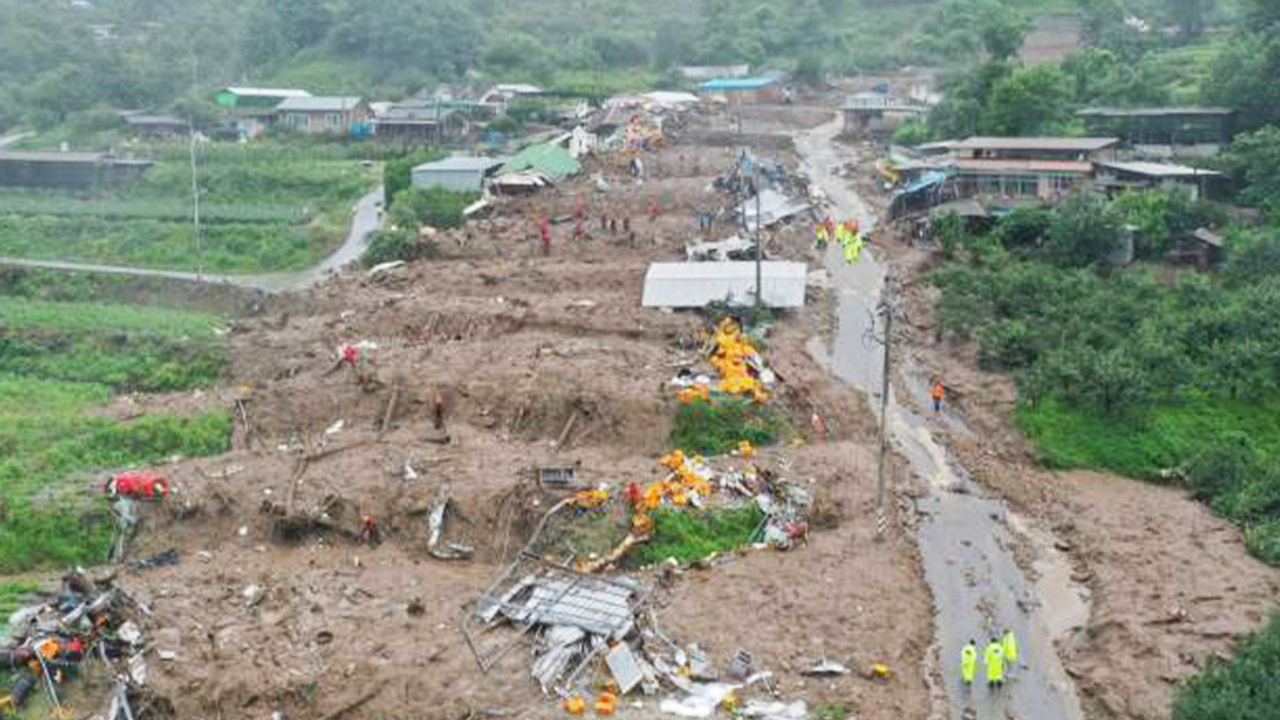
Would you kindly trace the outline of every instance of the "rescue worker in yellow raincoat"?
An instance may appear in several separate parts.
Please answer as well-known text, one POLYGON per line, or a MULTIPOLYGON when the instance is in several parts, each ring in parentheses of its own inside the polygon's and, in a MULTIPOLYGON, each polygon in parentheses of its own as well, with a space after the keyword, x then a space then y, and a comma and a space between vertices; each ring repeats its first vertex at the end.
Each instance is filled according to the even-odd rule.
POLYGON ((989 688, 995 689, 1001 687, 1004 683, 1004 648, 999 638, 993 637, 984 652, 984 662, 986 670, 986 675, 989 688))
POLYGON ((859 235, 852 235, 847 243, 843 243, 843 252, 845 263, 852 265, 857 263, 863 248, 863 238, 859 235))
POLYGON ((961 654, 961 675, 963 684, 967 687, 971 686, 976 676, 977 664, 977 650, 975 641, 971 639, 963 648, 961 654))
POLYGON ((819 223, 815 229, 815 249, 820 250, 825 250, 831 238, 828 227, 826 223, 819 223))
POLYGON ((1019 649, 1018 642, 1015 635, 1011 629, 1006 628, 1001 641, 1004 652, 1004 657, 1008 665, 1008 670, 1011 670, 1017 663, 1019 655, 1019 649))

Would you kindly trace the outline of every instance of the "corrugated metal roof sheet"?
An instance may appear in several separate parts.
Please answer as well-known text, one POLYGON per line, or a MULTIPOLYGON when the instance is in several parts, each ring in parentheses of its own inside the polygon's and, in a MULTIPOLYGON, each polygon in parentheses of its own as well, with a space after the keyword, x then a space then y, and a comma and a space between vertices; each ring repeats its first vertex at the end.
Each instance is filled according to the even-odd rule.
POLYGON ((299 97, 310 97, 312 94, 305 90, 297 89, 269 88, 241 87, 226 87, 223 91, 242 97, 278 97, 282 98, 299 97))
POLYGON ((1170 107, 1123 108, 1112 108, 1102 107, 1081 109, 1076 114, 1080 116, 1107 117, 1137 117, 1160 116, 1193 115, 1209 115, 1222 116, 1232 114, 1236 111, 1227 107, 1205 106, 1172 106, 1170 107))
POLYGON ((314 97, 288 97, 277 106, 277 110, 288 112, 343 112, 352 110, 361 104, 362 98, 351 96, 318 96, 314 97))
MULTIPOLYGON (((642 301, 643 307, 702 308, 713 302, 728 300, 732 304, 752 304, 755 296, 756 263, 749 261, 730 261, 726 262, 664 263, 651 264, 646 275, 642 301)), ((807 270, 805 263, 767 261, 761 263, 762 279, 762 298, 765 305, 774 308, 799 308, 805 305, 807 270)))
POLYGON ((1077 138, 1055 137, 991 137, 975 136, 955 143, 952 149, 961 150, 1038 150, 1061 151, 1096 151, 1118 143, 1118 138, 1077 138))
POLYGON ((424 171, 454 171, 485 172, 495 167, 503 165, 506 160, 505 158, 499 158, 468 156, 456 156, 437 161, 426 163, 413 168, 413 172, 424 171))
POLYGON ((748 78, 727 78, 715 79, 701 83, 698 87, 703 90, 714 91, 737 90, 751 90, 763 88, 778 82, 777 78, 760 76, 748 78))
POLYGON ((1209 177, 1221 175, 1215 171, 1174 164, 1136 161, 1132 162, 1112 162, 1098 163, 1102 167, 1128 173, 1153 177, 1167 178, 1186 177, 1209 177))
POLYGON ((569 152, 553 144, 540 144, 527 147, 511 158, 502 168, 503 173, 518 173, 528 170, 534 170, 553 180, 559 180, 580 172, 580 164, 569 152))
POLYGON ((28 162, 56 162, 79 163, 92 163, 101 162, 110 158, 106 152, 68 152, 44 151, 0 150, 0 160, 28 162))

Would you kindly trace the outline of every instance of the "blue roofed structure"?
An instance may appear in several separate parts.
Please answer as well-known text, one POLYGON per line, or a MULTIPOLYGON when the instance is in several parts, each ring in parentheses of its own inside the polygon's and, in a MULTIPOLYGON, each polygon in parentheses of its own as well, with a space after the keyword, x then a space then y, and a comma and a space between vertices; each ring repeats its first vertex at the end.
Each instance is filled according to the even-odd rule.
POLYGON ((769 76, 756 76, 737 78, 717 78, 698 84, 699 94, 722 97, 732 104, 775 102, 780 99, 782 92, 781 84, 778 78, 769 76))

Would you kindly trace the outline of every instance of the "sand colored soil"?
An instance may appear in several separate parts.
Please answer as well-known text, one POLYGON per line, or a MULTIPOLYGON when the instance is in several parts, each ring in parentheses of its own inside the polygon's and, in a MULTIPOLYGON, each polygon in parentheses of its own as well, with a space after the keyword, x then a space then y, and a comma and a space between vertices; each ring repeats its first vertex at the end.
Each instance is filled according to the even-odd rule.
MULTIPOLYGON (((639 308, 643 272, 651 260, 683 260, 683 243, 698 231, 694 214, 724 201, 706 190, 736 151, 677 145, 645 158, 651 176, 643 186, 627 184, 622 168, 595 166, 611 185, 601 194, 590 175, 532 198, 504 203, 487 219, 439 238, 440 259, 414 263, 392 279, 377 283, 354 270, 303 294, 276 298, 260 315, 231 323, 232 367, 226 386, 203 395, 121 401, 111 412, 124 418, 139 410, 227 408, 237 416, 233 452, 164 467, 179 489, 169 506, 151 509, 135 550, 139 556, 177 546, 184 554, 177 566, 124 574, 123 581, 156 612, 148 630, 178 647, 173 663, 152 659, 155 706, 173 717, 266 717, 278 709, 290 717, 460 718, 501 712, 505 717, 557 717, 563 713, 528 677, 530 653, 523 645, 487 674, 481 673, 459 627, 465 609, 514 557, 558 495, 536 487, 534 468, 571 464, 584 484, 657 480, 676 401, 661 385, 697 357, 705 335, 698 316, 639 308), (428 557, 425 509, 445 494, 457 503, 449 534, 477 549, 472 560, 448 563, 428 557), (378 343, 377 387, 362 390, 344 367, 330 374, 340 342, 367 339, 378 343), (541 257, 534 218, 571 216, 580 203, 587 208, 587 238, 575 238, 573 220, 553 225, 552 255, 541 257), (375 515, 385 541, 374 550, 354 540, 363 515, 375 515), (599 215, 630 219, 635 237, 600 229, 599 215), (315 525, 280 524, 280 516, 318 519, 315 525), (432 423, 436 398, 444 405, 444 429, 432 423), (656 220, 647 215, 653 197, 661 204, 656 220)), ((826 374, 805 350, 810 337, 827 330, 830 295, 815 289, 809 309, 783 316, 769 338, 768 359, 784 380, 772 403, 788 424, 787 445, 763 450, 757 462, 811 488, 816 500, 811 542, 788 553, 757 551, 678 573, 655 594, 654 611, 663 630, 682 643, 700 643, 721 668, 740 647, 775 674, 784 697, 845 706, 862 719, 921 717, 927 713, 926 654, 931 635, 930 603, 920 575, 908 516, 896 517, 884 544, 872 543, 875 430, 862 397, 826 374), (853 676, 818 682, 800 671, 825 656, 861 671, 880 660, 897 672, 887 684, 853 676), (814 436, 809 417, 817 411, 827 421, 827 437, 814 436)), ((802 258, 807 250, 807 226, 774 233, 769 248, 779 256, 802 258)), ((657 717, 657 697, 632 708, 628 697, 621 710, 625 717, 657 717)), ((657 584, 650 570, 636 576, 657 584)))

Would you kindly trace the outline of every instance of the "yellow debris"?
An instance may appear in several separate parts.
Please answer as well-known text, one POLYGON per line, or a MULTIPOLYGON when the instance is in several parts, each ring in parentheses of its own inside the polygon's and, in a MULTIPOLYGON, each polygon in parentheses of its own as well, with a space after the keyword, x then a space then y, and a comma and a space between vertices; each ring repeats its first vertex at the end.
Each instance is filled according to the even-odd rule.
POLYGON ((603 507, 609 501, 609 492, 606 490, 584 490, 576 493, 574 499, 574 503, 577 507, 585 509, 597 509, 603 507))
POLYGON ((581 716, 585 713, 586 707, 586 701, 580 696, 573 696, 565 700, 563 704, 564 710, 571 715, 576 716, 581 716))
POLYGON ((595 703, 594 709, 597 716, 612 716, 616 712, 617 702, 617 696, 608 692, 604 692, 599 695, 595 703))

